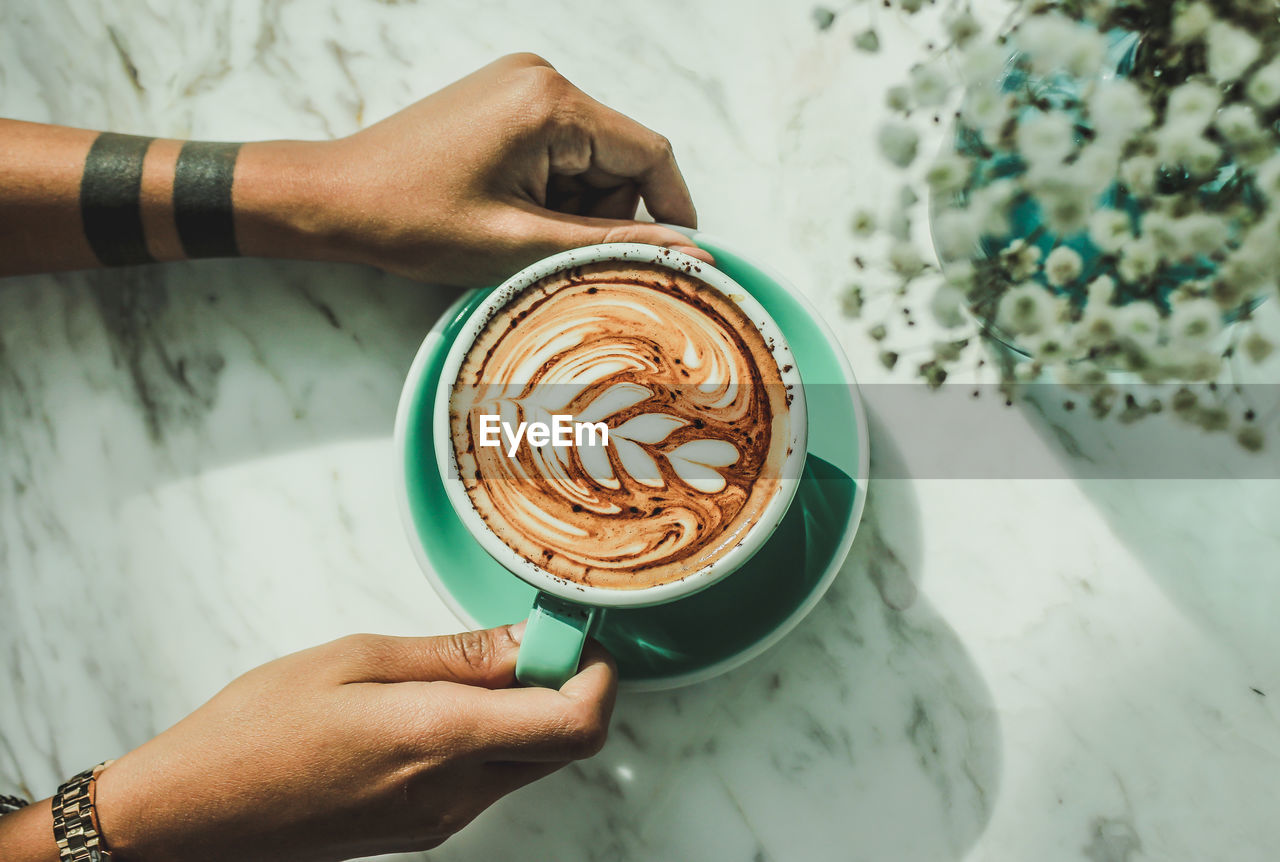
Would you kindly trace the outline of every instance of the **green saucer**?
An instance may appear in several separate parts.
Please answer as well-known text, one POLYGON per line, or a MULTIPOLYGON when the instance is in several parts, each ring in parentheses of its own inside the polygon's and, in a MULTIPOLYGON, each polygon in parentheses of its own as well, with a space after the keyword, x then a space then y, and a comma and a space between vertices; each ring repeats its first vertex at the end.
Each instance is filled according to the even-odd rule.
MULTIPOLYGON (((798 492, 785 517, 765 546, 737 572, 701 592, 660 607, 607 610, 593 635, 614 655, 623 687, 656 689, 678 686, 715 676, 759 654, 796 626, 824 594, 848 553, 861 516, 865 498, 869 451, 865 417, 851 368, 832 335, 782 278, 745 259, 718 240, 696 232, 690 238, 716 256, 718 267, 754 295, 783 331, 795 357, 808 397, 808 456, 798 492)), ((537 591, 495 562, 470 535, 448 502, 430 445, 408 446, 405 441, 430 441, 434 397, 448 345, 488 289, 468 292, 446 312, 426 338, 415 361, 397 418, 396 442, 403 481, 402 507, 416 556, 443 600, 468 627, 483 628, 519 621, 527 616, 537 591)))

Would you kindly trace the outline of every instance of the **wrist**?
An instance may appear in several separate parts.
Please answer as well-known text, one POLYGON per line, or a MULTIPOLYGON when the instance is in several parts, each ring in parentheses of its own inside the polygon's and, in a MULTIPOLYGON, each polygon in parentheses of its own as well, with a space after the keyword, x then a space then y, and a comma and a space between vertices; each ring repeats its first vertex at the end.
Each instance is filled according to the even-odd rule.
POLYGON ((237 243, 243 256, 322 260, 342 260, 348 258, 342 251, 340 194, 329 166, 333 162, 329 152, 336 142, 267 141, 243 144, 237 159, 233 192, 237 243))
POLYGON ((50 799, 44 799, 18 811, 0 816, 0 857, 7 862, 59 862, 59 852, 53 836, 53 819, 50 799))

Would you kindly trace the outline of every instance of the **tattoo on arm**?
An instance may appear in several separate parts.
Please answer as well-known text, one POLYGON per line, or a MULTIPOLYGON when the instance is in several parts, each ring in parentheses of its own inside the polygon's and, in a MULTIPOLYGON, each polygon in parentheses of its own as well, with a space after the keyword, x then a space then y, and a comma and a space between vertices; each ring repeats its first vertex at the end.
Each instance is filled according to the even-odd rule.
POLYGON ((94 141, 87 155, 80 190, 80 203, 84 232, 89 244, 101 264, 108 266, 126 265, 151 262, 153 258, 147 248, 141 217, 140 194, 144 158, 152 138, 103 132, 94 141))
MULTIPOLYGON (((85 236, 98 261, 107 267, 154 262, 155 258, 149 250, 142 215, 142 186, 144 162, 153 138, 103 132, 94 140, 86 157, 80 188, 80 208, 85 236)), ((173 179, 172 198, 174 224, 186 258, 239 256, 232 202, 233 173, 241 144, 229 143, 186 142, 179 152, 173 179)))
POLYGON ((173 188, 174 220, 184 250, 188 258, 239 256, 235 233, 232 200, 232 189, 235 164, 241 144, 226 143, 188 142, 183 145, 178 157, 173 188))

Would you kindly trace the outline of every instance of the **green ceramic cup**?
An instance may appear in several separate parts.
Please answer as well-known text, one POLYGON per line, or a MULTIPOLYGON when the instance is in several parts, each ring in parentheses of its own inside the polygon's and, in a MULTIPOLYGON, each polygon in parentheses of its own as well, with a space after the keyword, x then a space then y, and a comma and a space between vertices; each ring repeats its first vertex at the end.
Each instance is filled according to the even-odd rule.
POLYGON ((708 588, 742 567, 764 544, 785 517, 802 475, 807 449, 807 412, 800 373, 785 336, 763 307, 743 286, 710 265, 669 249, 634 243, 614 243, 569 250, 532 264, 503 283, 473 309, 447 350, 435 396, 431 445, 447 497, 457 517, 488 554, 512 574, 539 590, 530 610, 515 674, 522 683, 557 688, 577 671, 584 643, 604 612, 614 609, 650 607, 675 602, 708 588), (731 549, 711 563, 678 580, 640 589, 610 589, 569 582, 547 571, 507 546, 478 515, 460 478, 450 433, 450 400, 459 369, 476 338, 492 316, 530 286, 553 273, 581 265, 609 261, 654 264, 694 276, 721 293, 732 298, 770 344, 783 382, 792 396, 788 426, 788 453, 780 471, 778 489, 757 520, 731 549))

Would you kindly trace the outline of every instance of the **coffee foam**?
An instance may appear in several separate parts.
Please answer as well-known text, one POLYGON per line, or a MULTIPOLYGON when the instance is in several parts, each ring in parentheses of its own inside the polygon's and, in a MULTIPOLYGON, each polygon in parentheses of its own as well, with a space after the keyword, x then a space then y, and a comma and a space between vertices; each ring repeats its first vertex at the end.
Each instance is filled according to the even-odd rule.
POLYGON ((570 581, 601 588, 638 589, 678 580, 718 560, 742 539, 777 492, 789 438, 789 400, 769 344, 734 301, 693 276, 656 265, 606 261, 554 273, 521 292, 489 319, 464 358, 450 402, 450 429, 460 477, 478 514, 504 543, 542 569, 570 581), (605 422, 609 429, 609 445, 540 448, 524 445, 510 458, 505 447, 478 447, 480 416, 499 415, 509 422, 547 422, 566 413, 579 422, 605 422))

